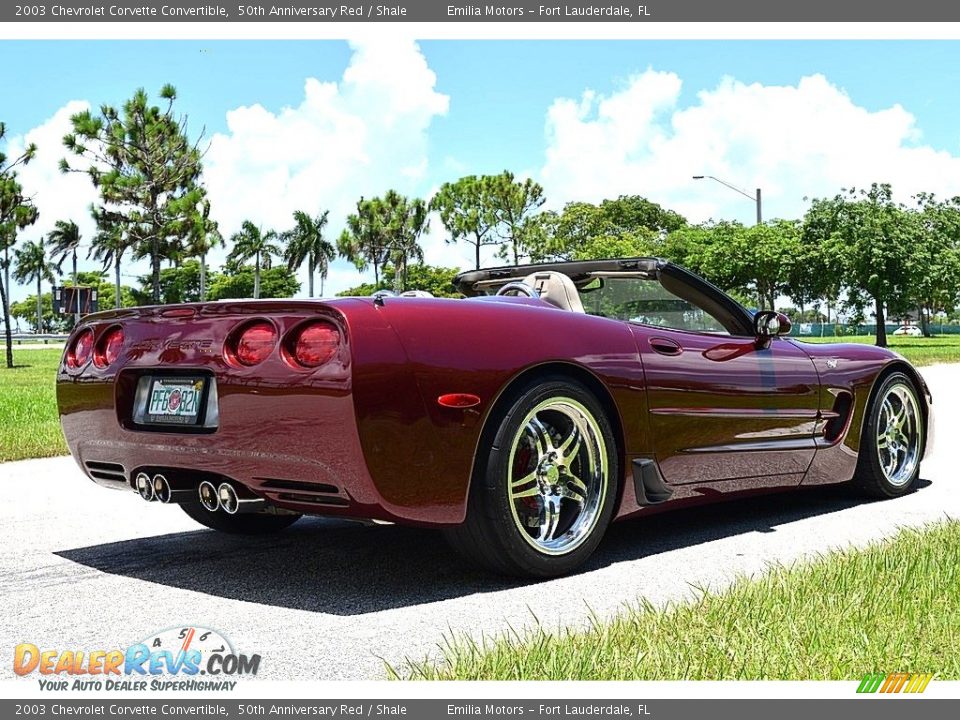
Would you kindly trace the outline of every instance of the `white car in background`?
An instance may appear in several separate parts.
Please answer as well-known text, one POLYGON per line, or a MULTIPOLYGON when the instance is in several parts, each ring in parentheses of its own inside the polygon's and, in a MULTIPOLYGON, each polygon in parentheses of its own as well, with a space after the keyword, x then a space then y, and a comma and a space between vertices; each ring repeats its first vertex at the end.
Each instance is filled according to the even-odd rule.
POLYGON ((923 336, 922 330, 918 326, 902 325, 896 329, 893 333, 894 336, 919 337, 923 336))

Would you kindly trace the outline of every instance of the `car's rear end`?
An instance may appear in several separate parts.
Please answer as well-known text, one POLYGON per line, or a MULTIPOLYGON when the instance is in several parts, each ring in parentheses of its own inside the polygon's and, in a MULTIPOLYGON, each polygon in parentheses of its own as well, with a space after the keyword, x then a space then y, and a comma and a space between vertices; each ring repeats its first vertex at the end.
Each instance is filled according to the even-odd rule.
POLYGON ((368 474, 359 442, 352 390, 352 352, 347 307, 360 317, 370 312, 369 304, 356 299, 327 303, 311 301, 241 301, 129 309, 91 315, 71 334, 58 373, 57 394, 64 433, 73 456, 89 477, 102 486, 137 490, 147 500, 209 504, 210 511, 235 513, 273 509, 309 513, 391 518, 368 474))

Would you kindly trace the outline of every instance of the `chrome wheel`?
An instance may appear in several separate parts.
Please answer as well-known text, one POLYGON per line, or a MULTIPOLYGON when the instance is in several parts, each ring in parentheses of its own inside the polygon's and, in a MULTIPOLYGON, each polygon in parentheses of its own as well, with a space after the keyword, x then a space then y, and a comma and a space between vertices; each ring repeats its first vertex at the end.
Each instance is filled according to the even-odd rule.
POLYGON ((525 417, 512 442, 508 468, 508 485, 512 515, 522 537, 539 552, 552 555, 569 553, 581 545, 591 534, 599 519, 609 485, 609 470, 605 443, 598 422, 584 405, 570 398, 554 397, 539 403, 525 417))
POLYGON ((912 480, 919 462, 922 444, 923 425, 918 403, 913 389, 902 381, 890 386, 880 400, 876 441, 880 466, 886 480, 894 487, 903 487, 912 480))

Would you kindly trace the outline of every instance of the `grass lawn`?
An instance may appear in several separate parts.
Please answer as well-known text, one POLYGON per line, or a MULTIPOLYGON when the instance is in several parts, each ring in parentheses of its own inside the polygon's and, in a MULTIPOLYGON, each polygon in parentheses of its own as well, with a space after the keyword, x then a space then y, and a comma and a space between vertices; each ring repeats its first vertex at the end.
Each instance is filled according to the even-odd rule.
POLYGON ((14 347, 15 369, 7 369, 4 363, 0 368, 0 462, 65 454, 67 450, 60 427, 55 398, 55 377, 62 350, 58 348, 29 350, 19 350, 14 347))
POLYGON ((807 564, 776 568, 757 580, 742 579, 721 594, 703 593, 697 601, 657 610, 646 604, 631 608, 610 622, 595 621, 589 630, 551 632, 543 628, 478 644, 460 639, 444 646, 442 663, 410 662, 403 668, 390 668, 393 676, 417 679, 539 679, 696 680, 765 679, 860 680, 868 672, 934 672, 939 679, 960 679, 960 523, 953 521, 920 530, 906 530, 893 539, 863 549, 832 553, 807 564))
MULTIPOLYGON (((942 363, 960 362, 960 335, 944 335, 927 338, 895 337, 888 334, 888 346, 893 350, 901 354, 916 366, 921 366, 942 363)), ((875 336, 816 337, 804 336, 793 337, 803 342, 825 343, 832 342, 843 342, 875 344, 875 336)))

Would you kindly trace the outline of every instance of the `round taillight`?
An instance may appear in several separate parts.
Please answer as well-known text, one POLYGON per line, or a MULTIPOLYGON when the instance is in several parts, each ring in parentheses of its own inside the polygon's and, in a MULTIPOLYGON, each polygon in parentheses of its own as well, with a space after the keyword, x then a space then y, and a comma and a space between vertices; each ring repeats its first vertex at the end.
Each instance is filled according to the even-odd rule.
POLYGON ((124 334, 121 328, 115 327, 107 331, 102 337, 94 354, 94 364, 101 368, 105 368, 115 362, 119 357, 124 341, 124 334))
POLYGON ((337 353, 340 343, 340 334, 337 328, 331 324, 323 322, 309 324, 299 330, 296 334, 291 347, 293 357, 297 364, 309 368, 319 367, 327 362, 337 353))
POLYGON ((94 335, 92 329, 88 328, 82 331, 77 337, 68 351, 66 360, 68 367, 75 369, 85 366, 90 360, 93 348, 93 343, 94 335))
POLYGON ((277 332, 271 323, 264 321, 258 321, 248 325, 242 330, 237 338, 234 354, 238 362, 247 366, 259 364, 269 356, 276 344, 277 338, 277 332))

